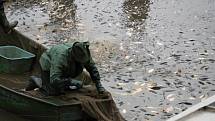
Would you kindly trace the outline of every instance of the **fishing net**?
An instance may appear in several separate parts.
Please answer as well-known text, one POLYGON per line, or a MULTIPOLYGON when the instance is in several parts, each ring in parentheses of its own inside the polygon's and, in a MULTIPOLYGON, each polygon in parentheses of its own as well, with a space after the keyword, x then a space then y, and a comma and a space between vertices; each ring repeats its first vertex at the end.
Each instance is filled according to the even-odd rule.
POLYGON ((75 98, 80 101, 82 106, 82 110, 86 113, 91 117, 92 117, 98 121, 125 121, 125 120, 120 113, 110 93, 108 92, 105 93, 100 95, 95 91, 95 86, 93 90, 92 86, 91 89, 86 89, 86 88, 79 91, 81 92, 75 94, 77 94, 75 97, 75 98), (92 91, 89 91, 90 90, 92 91))
POLYGON ((105 94, 98 94, 96 90, 95 86, 91 85, 92 86, 84 87, 82 89, 70 91, 67 91, 66 94, 58 96, 45 96, 40 92, 37 90, 30 91, 28 92, 23 92, 29 95, 43 99, 52 99, 54 98, 63 102, 65 102, 68 104, 76 103, 80 103, 81 104, 81 108, 84 114, 87 114, 86 121, 89 121, 89 118, 87 117, 93 118, 90 121, 125 121, 125 120, 120 113, 110 93, 108 92, 103 93, 105 94))

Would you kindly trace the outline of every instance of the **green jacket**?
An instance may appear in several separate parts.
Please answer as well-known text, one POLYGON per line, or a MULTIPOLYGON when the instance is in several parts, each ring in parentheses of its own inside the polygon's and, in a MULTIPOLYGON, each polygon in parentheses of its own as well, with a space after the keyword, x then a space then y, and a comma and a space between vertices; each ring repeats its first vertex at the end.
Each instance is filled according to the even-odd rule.
POLYGON ((93 57, 90 57, 90 61, 88 63, 84 64, 79 63, 75 61, 74 60, 70 55, 71 55, 69 50, 73 45, 73 43, 65 43, 67 44, 62 44, 56 45, 49 49, 47 51, 43 53, 40 59, 40 64, 43 71, 50 71, 50 83, 52 84, 56 84, 60 83, 62 79, 69 78, 73 78, 77 76, 82 73, 84 67, 89 73, 93 81, 98 81, 100 80, 100 76, 98 71, 92 58, 93 57))

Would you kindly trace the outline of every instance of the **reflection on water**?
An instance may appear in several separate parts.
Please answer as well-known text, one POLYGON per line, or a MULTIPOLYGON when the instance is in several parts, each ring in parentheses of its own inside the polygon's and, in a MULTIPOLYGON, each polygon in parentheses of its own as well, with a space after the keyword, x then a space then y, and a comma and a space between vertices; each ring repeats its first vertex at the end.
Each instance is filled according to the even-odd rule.
MULTIPOLYGON (((25 11, 29 9, 31 10, 35 8, 42 8, 42 11, 47 14, 48 14, 50 18, 49 19, 51 23, 54 22, 61 22, 63 23, 67 21, 70 22, 70 21, 75 22, 75 15, 76 5, 74 4, 74 0, 17 0, 14 2, 15 1, 11 1, 7 3, 6 2, 6 6, 14 10, 9 12, 11 15, 16 14, 18 10, 22 11, 18 13, 23 14, 22 12, 26 13, 27 15, 28 13, 28 11, 25 11)), ((37 10, 32 11, 35 13, 36 13, 39 11, 37 10)), ((34 18, 34 15, 30 17, 34 18)))
MULTIPOLYGON (((124 24, 127 29, 126 34, 128 37, 132 38, 131 40, 137 41, 141 40, 140 38, 142 37, 145 29, 145 20, 147 19, 149 10, 150 2, 149 0, 125 0, 123 3, 123 9, 125 20, 124 19, 124 24)), ((129 38, 124 38, 127 39, 129 38)))
POLYGON ((48 12, 50 17, 50 21, 53 22, 62 22, 64 27, 66 23, 68 25, 66 26, 67 28, 70 23, 70 25, 74 25, 75 24, 75 20, 76 8, 78 6, 75 5, 73 0, 67 1, 59 0, 61 1, 57 0, 52 0, 48 2, 48 12))
POLYGON ((68 0, 17 0, 15 3, 11 2, 8 7, 13 11, 9 11, 10 16, 8 17, 11 19, 17 19, 17 14, 20 23, 18 26, 18 30, 25 31, 27 35, 31 35, 31 37, 36 39, 42 41, 41 43, 46 44, 50 44, 49 40, 58 42, 62 40, 66 41, 71 39, 80 38, 84 38, 88 40, 98 40, 100 39, 105 40, 109 39, 116 40, 128 39, 130 36, 129 32, 137 31, 136 33, 144 30, 144 22, 147 17, 149 8, 149 0, 121 0, 117 2, 113 1, 102 1, 104 2, 96 1, 92 1, 84 0, 80 1, 68 0), (33 27, 34 35, 32 36, 29 32, 33 27))
POLYGON ((128 15, 127 17, 130 21, 134 22, 137 21, 141 22, 146 19, 148 15, 149 5, 150 1, 148 0, 125 0, 125 2, 123 4, 124 12, 128 15))

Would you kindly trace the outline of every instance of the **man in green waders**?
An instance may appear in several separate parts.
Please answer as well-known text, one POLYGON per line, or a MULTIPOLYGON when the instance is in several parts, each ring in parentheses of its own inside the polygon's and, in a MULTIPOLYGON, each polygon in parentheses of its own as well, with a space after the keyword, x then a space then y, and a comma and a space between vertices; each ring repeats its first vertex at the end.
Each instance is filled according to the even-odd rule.
POLYGON ((99 73, 91 56, 89 48, 89 43, 87 42, 74 42, 76 43, 66 44, 62 44, 56 45, 49 49, 45 52, 42 55, 39 62, 40 62, 41 70, 41 74, 42 84, 39 79, 33 76, 31 77, 29 85, 26 87, 26 91, 32 90, 39 87, 41 89, 48 95, 58 95, 63 94, 64 91, 70 89, 77 89, 81 88, 84 84, 89 84, 90 82, 94 82, 98 92, 102 94, 105 90, 100 81, 100 77, 99 73), (84 67, 88 72, 84 71, 84 67))
POLYGON ((18 22, 19 21, 16 21, 9 23, 6 16, 4 12, 4 7, 3 2, 4 4, 5 0, 0 0, 0 25, 3 29, 5 33, 10 33, 11 29, 12 29, 17 26, 18 22))

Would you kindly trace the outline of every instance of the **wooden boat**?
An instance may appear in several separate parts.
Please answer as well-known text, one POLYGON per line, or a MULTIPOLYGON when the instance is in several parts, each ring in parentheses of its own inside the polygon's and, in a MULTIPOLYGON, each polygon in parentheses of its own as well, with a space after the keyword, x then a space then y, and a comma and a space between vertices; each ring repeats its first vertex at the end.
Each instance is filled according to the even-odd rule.
POLYGON ((199 103, 189 108, 183 112, 167 120, 168 121, 214 121, 215 119, 215 96, 214 96, 207 98, 208 99, 202 101, 199 103))
MULTIPOLYGON (((80 90, 68 93, 68 94, 60 96, 45 96, 39 93, 39 91, 35 91, 27 92, 22 90, 27 84, 28 79, 32 75, 39 75, 38 60, 40 56, 46 48, 42 45, 30 39, 19 32, 15 30, 9 34, 5 34, 0 30, 0 46, 9 45, 16 46, 23 49, 36 55, 36 58, 32 67, 31 71, 21 74, 14 75, 10 74, 0 74, 0 108, 14 113, 25 118, 31 119, 37 121, 89 121, 91 120, 96 121, 95 117, 93 117, 83 110, 82 104, 80 100, 77 100, 76 95, 80 95, 87 96, 87 92, 93 91, 89 89, 86 93, 86 91, 80 90)), ((96 96, 92 97, 95 102, 102 104, 104 108, 110 109, 108 113, 112 113, 113 116, 117 114, 118 112, 116 109, 114 113, 110 107, 113 103, 113 99, 109 96, 110 97, 100 97, 96 96)))

